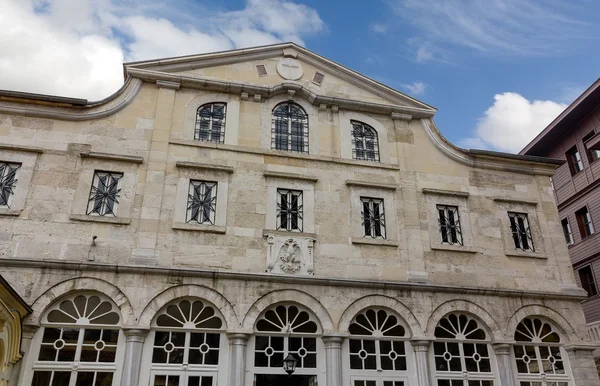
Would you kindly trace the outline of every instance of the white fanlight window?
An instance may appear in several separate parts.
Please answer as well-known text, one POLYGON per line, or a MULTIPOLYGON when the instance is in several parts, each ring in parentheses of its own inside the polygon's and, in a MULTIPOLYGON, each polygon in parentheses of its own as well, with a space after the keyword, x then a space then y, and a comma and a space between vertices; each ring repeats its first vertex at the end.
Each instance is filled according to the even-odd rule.
POLYGON ((154 321, 149 339, 151 346, 151 368, 149 386, 216 386, 219 365, 222 361, 223 349, 225 345, 223 333, 225 326, 222 317, 213 306, 200 299, 183 299, 170 303, 158 314, 154 321))
POLYGON ((436 340, 433 344, 433 352, 436 380, 438 386, 493 386, 495 377, 493 368, 492 353, 488 336, 476 320, 467 315, 452 313, 441 319, 434 332, 436 340))
POLYGON ((118 384, 117 368, 122 352, 119 325, 121 321, 119 310, 110 300, 102 296, 85 294, 79 294, 64 299, 52 305, 49 311, 43 320, 43 327, 40 331, 41 339, 36 359, 33 366, 32 386, 105 386, 118 384))
POLYGON ((514 337, 516 342, 513 348, 519 386, 566 386, 573 385, 569 381, 568 366, 566 358, 566 353, 562 347, 560 337, 551 324, 539 318, 526 318, 517 326, 514 337))
POLYGON ((408 357, 409 349, 407 341, 409 337, 406 329, 401 323, 398 317, 383 309, 368 309, 356 315, 349 327, 350 336, 348 342, 350 377, 351 386, 408 386, 408 357))
POLYGON ((251 365, 254 369, 254 380, 257 384, 267 384, 281 382, 285 383, 287 376, 282 368, 284 359, 289 354, 293 355, 297 362, 294 378, 302 378, 306 384, 317 384, 320 371, 320 361, 324 360, 322 342, 318 338, 320 331, 320 327, 310 312, 299 305, 289 304, 280 304, 269 308, 260 316, 255 326, 256 334, 254 338, 254 351, 251 365))

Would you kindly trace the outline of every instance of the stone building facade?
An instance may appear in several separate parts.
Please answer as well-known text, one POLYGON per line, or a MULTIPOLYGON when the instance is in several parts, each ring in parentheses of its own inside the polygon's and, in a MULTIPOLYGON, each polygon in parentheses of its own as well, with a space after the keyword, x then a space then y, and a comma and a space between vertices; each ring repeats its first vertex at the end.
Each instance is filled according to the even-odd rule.
POLYGON ((436 109, 293 44, 282 44, 251 49, 125 64, 126 85, 113 96, 100 102, 6 92, 0 98, 0 159, 2 163, 3 205, 0 209, 0 265, 3 275, 34 310, 23 321, 22 359, 12 385, 266 386, 275 384, 345 386, 501 386, 582 386, 599 385, 580 302, 586 295, 575 283, 549 180, 562 161, 457 148, 444 139, 432 121, 436 109), (296 371, 288 378, 281 363, 290 353, 296 361, 296 371))

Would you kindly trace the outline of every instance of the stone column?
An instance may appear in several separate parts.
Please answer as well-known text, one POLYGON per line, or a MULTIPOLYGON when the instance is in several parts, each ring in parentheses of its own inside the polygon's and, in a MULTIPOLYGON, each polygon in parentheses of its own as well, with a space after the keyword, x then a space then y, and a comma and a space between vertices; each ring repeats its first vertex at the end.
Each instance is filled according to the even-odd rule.
POLYGON ((500 379, 500 386, 516 386, 515 381, 515 376, 513 372, 513 368, 512 363, 510 352, 511 345, 506 343, 498 343, 491 345, 496 355, 496 359, 498 368, 498 375, 500 379))
POLYGON ((148 329, 133 327, 132 328, 124 327, 123 332, 126 339, 125 352, 123 364, 123 368, 120 385, 123 386, 137 386, 139 382, 143 345, 146 337, 149 332, 148 329))
POLYGON ((244 386, 245 370, 246 362, 247 342, 250 336, 250 333, 231 332, 226 334, 229 340, 230 348, 229 384, 229 386, 244 386))
POLYGON ((322 336, 325 347, 326 361, 326 381, 325 386, 343 386, 342 377, 342 344, 345 337, 338 335, 322 336))
POLYGON ((415 358, 417 374, 418 384, 420 386, 430 386, 429 377, 428 350, 432 341, 426 340, 416 340, 414 341, 410 341, 413 347, 415 354, 415 358))

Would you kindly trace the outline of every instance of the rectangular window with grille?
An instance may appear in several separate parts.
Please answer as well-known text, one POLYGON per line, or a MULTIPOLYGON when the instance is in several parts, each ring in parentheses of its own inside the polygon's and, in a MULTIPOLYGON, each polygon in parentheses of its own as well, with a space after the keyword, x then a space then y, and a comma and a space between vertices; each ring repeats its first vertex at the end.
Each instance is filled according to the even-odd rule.
POLYGON ((303 198, 302 191, 285 189, 277 189, 277 229, 282 230, 302 232, 303 230, 303 198))
POLYGON ((384 200, 379 198, 361 197, 362 207, 362 223, 365 237, 380 238, 386 238, 384 207, 384 200))
POLYGON ((529 226, 528 215, 523 213, 508 212, 510 223, 511 231, 515 249, 519 249, 524 251, 528 251, 535 252, 530 228, 529 226))
POLYGON ((582 268, 578 270, 582 288, 587 291, 589 297, 597 295, 597 288, 595 282, 595 280, 592 269, 590 265, 582 268))
POLYGON ((10 206, 16 185, 17 181, 17 172, 21 165, 16 163, 0 163, 0 207, 5 207, 10 208, 10 206))
POLYGON ((571 228, 568 219, 564 218, 561 222, 563 231, 567 245, 571 245, 574 243, 571 228))
POLYGON ((87 212, 88 215, 106 216, 116 216, 121 189, 120 187, 123 173, 119 173, 103 171, 95 171, 89 197, 87 212))
POLYGON ((440 228, 441 241, 443 244, 458 245, 463 245, 458 208, 457 206, 437 205, 438 217, 440 228))
POLYGON ((216 207, 217 197, 217 182, 190 180, 187 203, 186 222, 190 223, 191 222, 202 224, 211 225, 215 224, 216 207))
POLYGON ((584 207, 579 210, 575 212, 580 233, 582 239, 586 238, 594 233, 594 229, 591 217, 587 207, 584 207))
POLYGON ((573 147, 567 151, 566 156, 570 170, 572 175, 574 175, 582 171, 583 169, 583 164, 580 153, 579 152, 577 148, 577 146, 573 147))

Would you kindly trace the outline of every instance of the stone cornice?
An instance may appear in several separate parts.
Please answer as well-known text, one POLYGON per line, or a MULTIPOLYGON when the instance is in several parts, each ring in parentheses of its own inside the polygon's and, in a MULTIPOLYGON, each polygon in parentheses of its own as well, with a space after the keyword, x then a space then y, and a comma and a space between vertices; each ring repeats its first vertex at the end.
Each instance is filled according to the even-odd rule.
POLYGON ((74 103, 68 104, 63 101, 70 98, 65 98, 19 93, 18 97, 14 94, 10 99, 2 96, 9 91, 0 91, 0 113, 7 114, 28 116, 42 118, 67 120, 68 121, 78 121, 100 119, 116 113, 128 105, 134 98, 137 94, 143 83, 140 79, 128 78, 121 89, 112 95, 102 100, 93 102, 87 102, 83 105, 74 103))
POLYGON ((266 149, 236 145, 222 144, 193 140, 170 139, 169 144, 174 145, 216 149, 218 150, 252 154, 263 156, 268 156, 307 160, 305 161, 328 162, 349 165, 355 167, 362 167, 392 170, 400 170, 399 166, 390 164, 376 162, 364 161, 317 155, 266 149))
POLYGON ((225 93, 238 94, 258 95, 262 98, 269 98, 293 91, 295 97, 303 97, 318 108, 320 105, 333 106, 344 109, 390 115, 394 113, 409 115, 416 118, 431 117, 435 114, 435 110, 410 106, 387 104, 382 104, 316 94, 309 89, 295 82, 284 82, 273 87, 223 81, 211 79, 186 76, 138 68, 127 68, 128 75, 150 83, 163 82, 171 82, 184 87, 225 93))
POLYGON ((267 178, 276 178, 285 179, 298 180, 312 182, 317 182, 318 178, 314 176, 283 172, 271 171, 266 171, 262 174, 267 178))
POLYGON ((435 146, 444 154, 453 160, 464 165, 475 168, 495 170, 522 174, 552 176, 558 167, 556 160, 537 157, 518 156, 510 154, 488 152, 468 150, 462 149, 454 145, 445 139, 434 125, 432 120, 424 118, 421 121, 426 133, 435 146))
POLYGON ((439 189, 431 188, 422 188, 422 192, 425 194, 434 194, 439 195, 454 196, 467 198, 470 194, 469 192, 459 191, 455 191, 439 189))
POLYGON ((88 158, 104 160, 125 162, 141 164, 144 160, 142 156, 126 155, 109 153, 93 152, 81 152, 80 155, 83 158, 88 158))
POLYGON ((379 280, 368 280, 311 276, 292 276, 272 274, 215 270, 196 268, 138 265, 97 263, 33 258, 0 258, 0 266, 5 267, 31 268, 66 271, 88 271, 148 275, 195 277, 209 278, 213 280, 236 280, 324 286, 379 289, 409 291, 463 294, 486 296, 498 296, 516 298, 552 299, 575 301, 579 302, 587 298, 587 296, 556 292, 527 291, 482 287, 455 286, 379 280))
POLYGON ((347 186, 354 187, 360 187, 380 189, 388 190, 392 190, 394 191, 398 189, 398 185, 394 184, 381 183, 373 181, 370 182, 368 181, 346 180, 345 183, 347 186))
POLYGON ((508 203, 519 204, 531 205, 536 206, 538 205, 538 201, 531 199, 505 197, 497 196, 492 199, 496 202, 508 203))
POLYGON ((41 148, 33 146, 21 145, 8 144, 4 143, 5 144, 0 144, 0 150, 6 150, 22 152, 42 153, 45 151, 41 148))
POLYGON ((186 161, 176 161, 176 166, 180 168, 185 168, 203 170, 215 171, 219 172, 234 173, 234 168, 230 166, 203 163, 199 163, 186 161))

